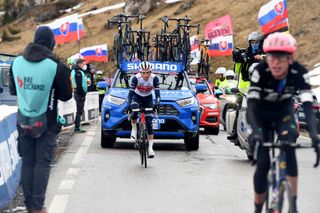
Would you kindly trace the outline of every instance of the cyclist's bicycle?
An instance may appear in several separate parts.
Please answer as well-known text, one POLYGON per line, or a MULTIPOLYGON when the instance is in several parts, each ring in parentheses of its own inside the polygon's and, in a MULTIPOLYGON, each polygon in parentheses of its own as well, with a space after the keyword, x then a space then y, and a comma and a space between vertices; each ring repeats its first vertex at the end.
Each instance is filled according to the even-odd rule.
POLYGON ((145 113, 146 112, 154 111, 154 109, 152 108, 142 108, 138 109, 133 109, 130 111, 135 112, 139 112, 140 116, 140 117, 138 120, 136 145, 138 149, 140 157, 141 163, 142 166, 144 163, 145 168, 147 168, 147 159, 148 154, 147 152, 149 143, 148 142, 148 134, 146 126, 145 113))
MULTIPOLYGON (((257 153, 260 145, 267 148, 271 148, 271 166, 269 174, 268 181, 269 182, 265 201, 265 205, 266 213, 293 213, 293 198, 292 189, 290 184, 287 179, 286 168, 286 156, 284 151, 286 147, 301 148, 313 148, 309 145, 305 145, 289 142, 283 141, 279 141, 276 143, 270 143, 272 142, 264 143, 257 143, 255 147, 254 155, 254 159, 257 160, 257 153), (278 155, 276 157, 275 150, 276 148, 280 150, 278 155)), ((317 153, 316 162, 314 167, 317 167, 319 163, 319 153, 317 153)))

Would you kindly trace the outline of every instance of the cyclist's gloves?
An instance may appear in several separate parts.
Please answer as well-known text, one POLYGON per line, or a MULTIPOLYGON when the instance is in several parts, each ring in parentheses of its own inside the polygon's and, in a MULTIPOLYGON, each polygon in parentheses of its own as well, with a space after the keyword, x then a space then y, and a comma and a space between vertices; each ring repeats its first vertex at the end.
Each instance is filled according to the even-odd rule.
POLYGON ((255 151, 255 147, 257 142, 262 142, 262 138, 261 135, 257 134, 253 134, 255 133, 251 134, 248 138, 248 142, 250 147, 250 149, 253 153, 255 151))
POLYGON ((153 108, 155 112, 156 111, 158 113, 160 109, 160 104, 155 104, 153 108))
POLYGON ((250 135, 248 139, 248 144, 249 142, 250 149, 252 152, 253 157, 252 164, 253 165, 255 165, 258 157, 258 151, 259 147, 263 140, 262 136, 259 134, 254 134, 254 133, 250 135))
POLYGON ((131 107, 131 104, 129 102, 126 108, 125 107, 125 112, 126 114, 130 113, 131 109, 130 105, 131 107))

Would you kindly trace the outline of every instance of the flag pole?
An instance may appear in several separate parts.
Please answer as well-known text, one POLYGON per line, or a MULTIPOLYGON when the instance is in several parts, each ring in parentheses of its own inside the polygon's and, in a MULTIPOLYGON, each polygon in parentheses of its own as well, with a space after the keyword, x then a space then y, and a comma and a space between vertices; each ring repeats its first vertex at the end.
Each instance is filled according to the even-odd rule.
POLYGON ((80 55, 81 46, 80 45, 80 31, 79 26, 80 20, 79 22, 79 18, 78 16, 77 25, 77 31, 78 41, 79 55, 80 55))

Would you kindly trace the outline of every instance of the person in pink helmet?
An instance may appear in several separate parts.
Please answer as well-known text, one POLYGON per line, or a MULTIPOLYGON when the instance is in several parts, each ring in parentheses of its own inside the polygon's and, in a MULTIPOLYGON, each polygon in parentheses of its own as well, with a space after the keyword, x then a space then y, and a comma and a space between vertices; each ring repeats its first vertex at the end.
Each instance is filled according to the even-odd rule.
MULTIPOLYGON (((293 96, 299 91, 304 110, 306 117, 309 134, 316 152, 319 152, 319 139, 317 135, 315 116, 312 109, 313 99, 308 77, 308 72, 304 66, 294 60, 294 54, 297 48, 296 40, 289 34, 279 33, 273 33, 266 38, 263 45, 263 51, 267 54, 266 60, 259 63, 253 71, 250 79, 251 83, 248 94, 247 115, 246 113, 247 120, 251 128, 251 133, 249 137, 249 143, 252 151, 257 150, 256 170, 254 174, 254 186, 255 194, 254 198, 255 206, 255 213, 261 213, 267 189, 267 177, 270 166, 269 150, 261 145, 258 149, 254 149, 257 142, 270 142, 269 131, 276 131, 279 140, 295 143, 298 135, 297 123, 295 117, 293 105, 293 96)), ((296 156, 294 148, 287 147, 286 150, 287 173, 288 179, 291 184, 294 197, 293 212, 297 212, 297 182, 298 172, 296 156)))

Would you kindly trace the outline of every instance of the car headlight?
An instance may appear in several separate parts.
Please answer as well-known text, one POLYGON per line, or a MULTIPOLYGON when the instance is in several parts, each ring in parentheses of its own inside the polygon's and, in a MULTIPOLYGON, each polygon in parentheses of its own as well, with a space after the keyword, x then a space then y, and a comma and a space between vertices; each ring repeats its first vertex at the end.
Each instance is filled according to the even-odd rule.
POLYGON ((107 95, 107 100, 112 103, 116 105, 121 105, 127 100, 124 99, 109 95, 107 95))
POLYGON ((218 108, 218 104, 204 104, 201 106, 212 109, 217 109, 218 108))
POLYGON ((227 96, 226 99, 228 102, 235 103, 237 98, 235 97, 237 96, 232 96, 234 95, 230 96, 227 96))
POLYGON ((194 104, 196 101, 194 97, 190 97, 192 98, 183 99, 176 101, 179 105, 183 107, 194 104))

